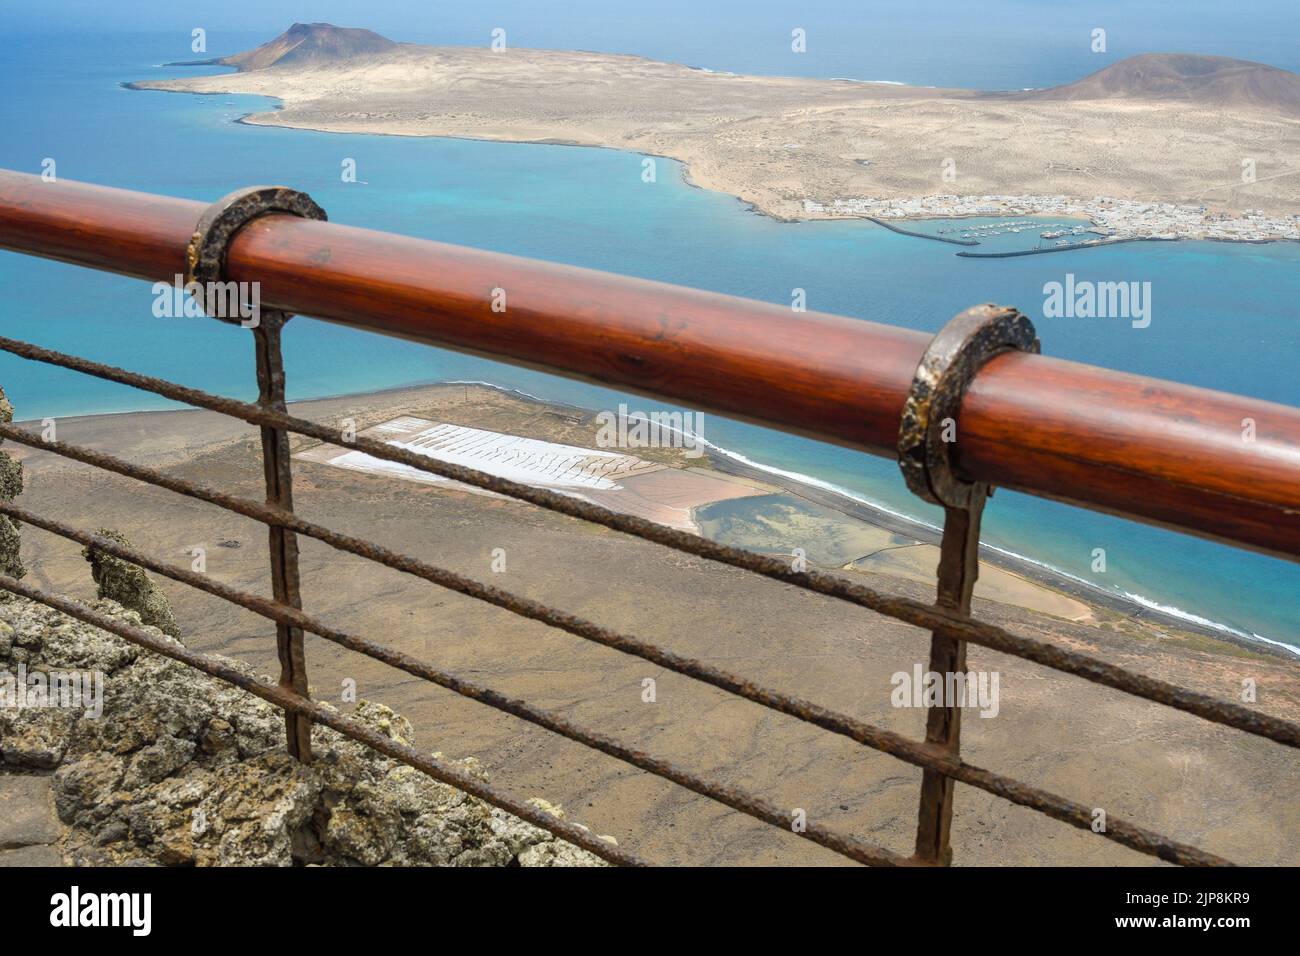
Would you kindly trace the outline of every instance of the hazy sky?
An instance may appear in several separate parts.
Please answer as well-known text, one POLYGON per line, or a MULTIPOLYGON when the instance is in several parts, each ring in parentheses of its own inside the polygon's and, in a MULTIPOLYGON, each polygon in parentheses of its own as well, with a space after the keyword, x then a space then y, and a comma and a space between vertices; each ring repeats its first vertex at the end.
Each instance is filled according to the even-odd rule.
MULTIPOLYGON (((509 25, 512 20, 542 34, 562 33, 567 23, 607 24, 611 33, 632 37, 644 25, 690 28, 696 23, 792 22, 839 23, 903 17, 941 29, 946 21, 970 19, 972 12, 1007 29, 1037 28, 1082 17, 1107 27, 1106 18, 1146 31, 1177 26, 1177 21, 1203 26, 1208 36, 1216 23, 1230 23, 1239 30, 1244 21, 1256 23, 1261 35, 1275 27, 1300 25, 1300 3, 1290 0, 1017 0, 793 0, 784 3, 771 0, 564 0, 366 0, 208 0, 194 3, 171 0, 41 0, 33 4, 4 0, 0 22, 28 27, 41 25, 65 28, 179 28, 203 25, 209 29, 278 31, 295 21, 324 21, 422 37, 463 30, 466 26, 509 25)), ((1289 42, 1300 40, 1293 32, 1289 42)))
POLYGON ((174 0, 0 0, 0 31, 176 31, 179 59, 194 27, 207 29, 210 54, 227 54, 279 33, 294 21, 322 21, 369 28, 400 41, 451 44, 486 44, 493 27, 506 28, 511 46, 592 49, 660 57, 718 69, 759 72, 789 71, 811 75, 847 75, 858 78, 946 84, 972 76, 990 76, 989 64, 1009 60, 1005 75, 1036 82, 1059 71, 1073 77, 1105 64, 1084 55, 1091 28, 1106 28, 1115 57, 1144 52, 1197 52, 1256 59, 1300 70, 1300 0, 901 0, 561 0, 207 0, 187 3, 174 0), (810 55, 798 61, 778 57, 795 26, 807 29, 810 55), (894 47, 908 50, 914 62, 923 50, 932 62, 908 64, 895 54, 894 47), (885 75, 870 75, 873 62, 890 69, 885 75))

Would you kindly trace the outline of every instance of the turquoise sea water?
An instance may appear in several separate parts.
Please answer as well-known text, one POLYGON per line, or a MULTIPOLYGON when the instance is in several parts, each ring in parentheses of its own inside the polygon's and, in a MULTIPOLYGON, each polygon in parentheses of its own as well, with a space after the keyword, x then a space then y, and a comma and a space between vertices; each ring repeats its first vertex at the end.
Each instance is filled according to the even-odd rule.
MULTIPOLYGON (((123 90, 120 82, 181 74, 154 64, 187 55, 181 35, 45 36, 8 34, 0 39, 0 166, 35 172, 52 156, 62 177, 211 201, 241 184, 280 182, 307 190, 340 222, 640 276, 787 304, 793 288, 807 289, 809 308, 932 331, 971 303, 994 301, 1020 306, 1035 319, 1048 354, 1291 404, 1300 404, 1300 244, 1139 243, 1041 256, 983 261, 954 258, 957 247, 901 236, 864 222, 777 224, 727 196, 687 187, 673 164, 661 160, 657 184, 642 183, 640 156, 607 150, 313 133, 238 126, 238 116, 274 105, 254 97, 194 96, 123 90), (1042 285, 1071 273, 1078 279, 1150 281, 1154 321, 1141 331, 1122 320, 1042 318, 1042 285), (340 162, 355 158, 360 184, 340 182, 340 162)), ((1106 587, 1247 633, 1300 646, 1300 569, 1296 565, 1002 491, 986 517, 988 542, 1106 587), (1107 573, 1090 572, 1091 553, 1106 548, 1107 573)), ((153 318, 149 284, 0 252, 4 334, 239 397, 254 395, 247 333, 209 321, 153 318)), ((481 380, 588 407, 647 406, 643 400, 557 378, 299 318, 288 328, 286 350, 292 399, 441 380, 481 380)), ((703 431, 707 441, 761 464, 813 478, 899 512, 935 522, 938 513, 908 495, 893 463, 710 416, 703 431)), ((23 419, 161 406, 148 395, 2 356, 0 379, 23 419)), ((244 48, 266 36, 231 37, 229 49, 244 48)))

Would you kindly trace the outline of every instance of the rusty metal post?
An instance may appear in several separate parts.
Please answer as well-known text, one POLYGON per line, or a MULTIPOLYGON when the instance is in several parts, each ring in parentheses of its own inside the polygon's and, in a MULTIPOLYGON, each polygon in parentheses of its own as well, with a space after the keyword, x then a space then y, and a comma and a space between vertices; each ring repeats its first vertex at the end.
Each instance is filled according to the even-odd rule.
MULTIPOLYGON (((968 617, 978 570, 978 548, 983 509, 992 489, 986 484, 962 480, 955 472, 950 454, 957 439, 961 401, 973 377, 990 358, 1008 350, 1039 351, 1039 345, 1032 323, 1015 310, 988 305, 972 308, 956 316, 934 337, 919 363, 903 410, 898 443, 900 468, 910 489, 925 500, 944 506, 945 516, 937 583, 936 606, 968 617)), ((951 864, 950 834, 954 799, 954 779, 929 768, 923 771, 914 858, 927 864, 951 864)), ((932 631, 928 673, 938 675, 943 689, 967 686, 962 682, 947 680, 949 675, 966 675, 966 643, 940 628, 932 631)), ((927 710, 926 743, 959 759, 961 700, 946 699, 927 710)))
MULTIPOLYGON (((978 550, 981 518, 988 492, 981 485, 968 508, 946 507, 938 575, 936 605, 969 616, 973 590, 978 574, 978 550)), ((916 858, 926 862, 947 865, 951 863, 950 831, 954 799, 954 780, 927 768, 923 773, 915 850, 916 858)), ((954 757, 960 757, 961 702, 950 700, 927 711, 926 742, 944 750, 954 757)), ((940 630, 932 632, 928 672, 942 675, 966 673, 967 644, 940 630)))
MULTIPOLYGON (((285 379, 281 349, 281 333, 288 316, 283 313, 267 310, 253 331, 260 407, 285 412, 285 379)), ((289 512, 293 511, 292 481, 288 432, 263 425, 260 429, 267 504, 289 512)), ((268 529, 273 595, 276 601, 299 611, 302 607, 300 588, 297 537, 292 531, 272 525, 268 529)), ((277 622, 277 650, 281 667, 279 685, 303 698, 309 697, 302 629, 277 622)), ((288 752, 303 762, 311 762, 311 723, 302 713, 285 711, 288 752)))
MULTIPOLYGON (((280 310, 249 308, 242 286, 235 287, 235 298, 230 295, 233 284, 226 281, 226 262, 230 244, 239 231, 260 217, 277 214, 324 221, 327 214, 306 194, 278 186, 255 186, 233 192, 210 206, 198 220, 186 251, 186 288, 201 302, 206 315, 253 328, 260 407, 269 411, 285 413, 285 378, 281 348, 281 332, 291 314, 280 310), (239 315, 227 314, 231 301, 239 303, 239 315)), ((260 426, 267 505, 288 512, 293 512, 292 480, 288 432, 279 428, 260 426)), ((301 611, 297 535, 275 524, 268 528, 273 597, 280 604, 301 611)), ((302 628, 277 622, 277 651, 281 667, 279 685, 303 699, 309 699, 302 628)), ((311 723, 302 710, 285 709, 287 751, 302 762, 311 762, 311 723)))

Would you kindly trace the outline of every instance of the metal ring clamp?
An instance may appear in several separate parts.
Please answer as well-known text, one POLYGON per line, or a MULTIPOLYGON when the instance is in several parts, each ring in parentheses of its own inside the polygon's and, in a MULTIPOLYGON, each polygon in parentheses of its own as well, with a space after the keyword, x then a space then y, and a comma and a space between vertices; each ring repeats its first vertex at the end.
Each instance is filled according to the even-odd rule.
POLYGON ((991 358, 1006 351, 1017 350, 1038 353, 1041 346, 1031 320, 1012 308, 988 304, 971 308, 954 317, 932 339, 916 370, 902 413, 898 447, 900 468, 910 490, 927 501, 952 508, 970 508, 975 492, 984 493, 986 486, 961 480, 954 474, 950 451, 955 437, 945 437, 945 424, 954 423, 967 388, 980 368, 991 358))
MULTIPOLYGON (((214 202, 200 217, 187 248, 185 284, 208 316, 236 324, 243 324, 239 318, 217 315, 213 284, 224 282, 229 246, 239 231, 253 220, 269 214, 286 214, 319 221, 327 220, 326 212, 306 194, 283 186, 253 186, 237 190, 214 202)), ((282 321, 290 315, 279 310, 265 310, 264 314, 274 312, 282 321)))

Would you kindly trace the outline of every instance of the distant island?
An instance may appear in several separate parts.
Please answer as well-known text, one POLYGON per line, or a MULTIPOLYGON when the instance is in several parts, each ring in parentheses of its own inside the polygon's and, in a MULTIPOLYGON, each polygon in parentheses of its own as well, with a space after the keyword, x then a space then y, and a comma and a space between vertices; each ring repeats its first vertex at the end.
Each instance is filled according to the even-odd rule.
POLYGON ((399 44, 371 31, 303 23, 249 52, 183 64, 234 66, 237 73, 127 84, 130 88, 201 93, 245 93, 277 97, 284 108, 243 118, 245 123, 338 132, 450 137, 608 147, 681 160, 693 184, 735 195, 763 213, 783 220, 867 217, 880 220, 1018 215, 1072 216, 1090 219, 1104 239, 1191 238, 1262 241, 1300 237, 1300 75, 1256 62, 1189 54, 1146 54, 1126 59, 1071 84, 1046 89, 1002 92, 909 87, 891 83, 736 75, 624 55, 568 51, 399 44))
POLYGON ((277 65, 281 67, 333 64, 367 55, 386 53, 400 45, 371 31, 357 28, 342 28, 323 23, 309 24, 295 23, 283 34, 251 51, 223 57, 169 63, 164 66, 199 66, 214 65, 233 66, 242 72, 268 68, 277 65))

